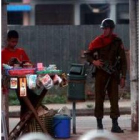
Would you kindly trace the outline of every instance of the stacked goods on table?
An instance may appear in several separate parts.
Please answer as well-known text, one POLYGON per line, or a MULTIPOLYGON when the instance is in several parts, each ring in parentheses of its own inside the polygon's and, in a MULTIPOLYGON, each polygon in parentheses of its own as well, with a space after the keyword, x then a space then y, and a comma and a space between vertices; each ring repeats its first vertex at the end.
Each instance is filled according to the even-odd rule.
POLYGON ((10 66, 6 64, 3 64, 3 68, 4 68, 6 74, 12 76, 23 76, 29 74, 51 74, 49 75, 53 74, 51 75, 58 74, 58 75, 62 74, 62 70, 58 70, 56 66, 57 65, 52 64, 54 65, 50 65, 47 67, 42 67, 44 66, 40 67, 42 66, 38 65, 39 64, 41 63, 37 63, 37 66, 38 67, 33 67, 33 65, 28 65, 30 64, 26 65, 24 63, 23 67, 18 66, 20 67, 15 66, 17 67, 10 66))
POLYGON ((62 70, 58 70, 55 64, 52 64, 47 67, 43 67, 43 65, 40 65, 43 63, 38 63, 37 68, 37 69, 36 73, 39 74, 51 74, 49 75, 54 74, 58 74, 58 75, 62 74, 62 70))
POLYGON ((15 65, 17 66, 10 66, 6 64, 3 64, 3 70, 4 70, 6 75, 13 76, 24 76, 28 74, 34 74, 36 70, 36 68, 33 68, 33 65, 23 65, 22 67, 20 66, 15 65))
POLYGON ((65 76, 64 75, 66 74, 62 74, 62 70, 58 70, 55 64, 47 66, 49 67, 44 67, 42 63, 37 63, 36 67, 33 67, 33 65, 29 63, 25 63, 21 66, 22 65, 16 66, 10 66, 6 64, 3 64, 3 68, 5 72, 5 76, 6 75, 10 77, 10 88, 12 89, 16 89, 18 88, 18 84, 20 86, 20 90, 21 96, 26 96, 26 85, 29 89, 33 89, 34 90, 39 88, 44 87, 47 89, 49 89, 53 87, 55 85, 61 85, 59 86, 67 85, 67 81, 65 76), (19 81, 19 84, 18 83, 19 81))

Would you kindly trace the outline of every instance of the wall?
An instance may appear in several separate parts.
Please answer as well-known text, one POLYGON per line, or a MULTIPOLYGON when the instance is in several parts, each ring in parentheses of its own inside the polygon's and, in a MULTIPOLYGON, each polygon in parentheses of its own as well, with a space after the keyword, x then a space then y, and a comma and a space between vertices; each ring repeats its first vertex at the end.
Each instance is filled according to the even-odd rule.
MULTIPOLYGON (((72 26, 74 25, 67 26, 69 25, 63 26, 53 26, 46 25, 48 26, 11 26, 7 27, 10 29, 14 29, 18 31, 20 35, 19 44, 19 46, 22 46, 26 51, 30 58, 33 63, 42 62, 44 63, 44 66, 48 66, 50 64, 56 64, 58 68, 58 69, 62 69, 63 71, 67 73, 69 72, 69 68, 71 63, 83 63, 84 61, 85 60, 81 59, 81 55, 82 51, 87 49, 90 42, 93 39, 100 34, 101 34, 101 29, 100 31, 99 25, 84 25, 72 26)), ((127 56, 128 64, 128 69, 129 67, 129 42, 129 26, 127 25, 117 25, 115 29, 115 33, 117 33, 119 37, 121 37, 125 47, 127 56)), ((129 92, 130 88, 129 81, 129 72, 127 75, 127 80, 126 87, 125 91, 129 92)), ((93 80, 93 79, 87 81, 92 84, 93 80)), ((94 88, 90 84, 89 89, 94 88)))
MULTIPOLYGON (((8 26, 9 29, 14 29, 18 31, 20 36, 19 42, 19 46, 22 46, 26 51, 30 58, 32 62, 36 63, 39 62, 43 62, 46 66, 50 64, 57 64, 58 68, 62 69, 66 72, 68 72, 70 63, 74 62, 78 64, 81 60, 80 56, 82 50, 86 50, 87 49, 90 42, 90 41, 100 34, 101 34, 101 29, 100 31, 99 25, 90 25, 86 26, 86 25, 73 26, 69 26, 65 25, 67 26, 8 26)), ((118 35, 118 36, 122 38, 124 45, 126 49, 129 49, 129 26, 127 25, 117 25, 115 31, 118 35)))

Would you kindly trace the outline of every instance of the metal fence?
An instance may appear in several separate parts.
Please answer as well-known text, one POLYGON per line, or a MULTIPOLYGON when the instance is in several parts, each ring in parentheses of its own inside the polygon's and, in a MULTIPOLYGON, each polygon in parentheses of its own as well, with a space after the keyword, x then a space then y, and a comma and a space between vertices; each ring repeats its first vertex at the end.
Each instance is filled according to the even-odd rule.
MULTIPOLYGON (((87 49, 90 42, 92 40, 97 36, 101 34, 101 30, 98 25, 78 25, 80 26, 68 25, 56 26, 52 25, 49 25, 45 26, 8 26, 8 29, 14 29, 18 31, 20 36, 19 41, 19 47, 23 47, 26 51, 30 58, 33 63, 42 62, 46 67, 50 64, 56 64, 58 68, 63 70, 64 72, 68 72, 70 64, 73 63, 81 63, 81 54, 82 50, 86 50, 87 49)), ((126 49, 129 49, 129 25, 117 25, 115 29, 115 33, 119 35, 118 36, 122 38, 124 45, 126 49)))

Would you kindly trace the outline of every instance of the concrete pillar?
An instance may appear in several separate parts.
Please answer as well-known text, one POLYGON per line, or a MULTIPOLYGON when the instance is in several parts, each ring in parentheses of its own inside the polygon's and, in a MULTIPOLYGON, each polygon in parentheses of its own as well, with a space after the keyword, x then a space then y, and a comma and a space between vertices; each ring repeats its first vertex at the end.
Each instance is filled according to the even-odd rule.
POLYGON ((116 11, 116 3, 110 3, 110 18, 116 23, 117 22, 116 19, 116 14, 117 16, 116 11))
POLYGON ((30 25, 35 25, 35 8, 36 4, 32 2, 31 5, 30 18, 30 25))
POLYGON ((7 4, 5 0, 3 0, 2 3, 2 15, 1 13, 2 19, 2 47, 5 47, 7 39, 7 8, 6 10, 7 4))
MULTIPOLYGON (((6 46, 7 38, 7 4, 9 3, 6 3, 6 0, 2 0, 2 15, 1 13, 2 19, 2 47, 5 47, 6 46)), ((5 112, 5 117, 7 126, 7 130, 9 134, 9 107, 8 102, 9 98, 8 93, 4 93, 1 87, 2 92, 2 96, 0 97, 2 97, 1 102, 1 110, 5 112)))
POLYGON ((30 0, 23 0, 24 5, 25 4, 29 4, 30 2, 30 0))
MULTIPOLYGON (((26 26, 30 24, 30 21, 29 12, 23 12, 23 25, 26 26)), ((30 4, 30 0, 23 0, 23 4, 30 4)))
POLYGON ((137 5, 139 4, 137 0, 129 0, 129 8, 130 14, 129 12, 130 26, 130 80, 131 98, 131 126, 133 131, 139 131, 139 80, 138 59, 139 55, 138 40, 138 26, 137 24, 138 20, 137 15, 138 17, 137 9, 138 11, 138 7, 137 5))
POLYGON ((77 1, 77 3, 75 3, 74 10, 74 25, 80 25, 80 5, 77 1))
POLYGON ((23 25, 25 26, 30 25, 30 22, 29 19, 30 21, 29 16, 29 12, 24 12, 23 15, 23 25))

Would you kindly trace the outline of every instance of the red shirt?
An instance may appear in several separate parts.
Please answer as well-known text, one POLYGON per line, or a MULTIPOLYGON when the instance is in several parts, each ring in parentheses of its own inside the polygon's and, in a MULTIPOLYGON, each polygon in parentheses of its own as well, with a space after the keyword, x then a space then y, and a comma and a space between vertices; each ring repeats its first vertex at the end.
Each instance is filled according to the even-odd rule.
POLYGON ((3 48, 1 55, 2 55, 2 65, 3 63, 8 64, 8 62, 9 62, 11 58, 16 58, 20 60, 21 62, 24 61, 29 61, 29 59, 27 55, 23 49, 21 48, 15 48, 14 52, 13 50, 12 52, 9 48, 5 47, 7 48, 3 48))

